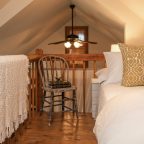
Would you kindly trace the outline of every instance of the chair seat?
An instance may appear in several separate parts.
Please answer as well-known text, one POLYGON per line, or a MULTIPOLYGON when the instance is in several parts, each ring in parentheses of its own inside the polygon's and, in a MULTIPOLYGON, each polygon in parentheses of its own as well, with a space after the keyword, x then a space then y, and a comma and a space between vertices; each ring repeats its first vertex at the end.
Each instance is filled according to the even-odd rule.
POLYGON ((44 89, 49 92, 62 92, 76 90, 77 89, 76 86, 70 86, 72 87, 60 88, 55 88, 55 89, 47 87, 45 88, 44 89))

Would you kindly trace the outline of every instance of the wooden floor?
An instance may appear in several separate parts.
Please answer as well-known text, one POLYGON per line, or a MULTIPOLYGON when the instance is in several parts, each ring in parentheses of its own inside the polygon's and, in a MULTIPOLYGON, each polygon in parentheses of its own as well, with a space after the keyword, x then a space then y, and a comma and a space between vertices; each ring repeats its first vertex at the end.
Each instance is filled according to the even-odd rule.
POLYGON ((79 119, 78 121, 76 117, 75 117, 70 113, 65 113, 63 118, 61 113, 55 113, 53 117, 54 117, 54 121, 53 121, 51 126, 48 126, 47 115, 48 114, 44 113, 40 116, 37 114, 30 125, 25 129, 23 134, 22 136, 18 138, 17 144, 97 144, 95 136, 92 131, 93 129, 94 124, 94 120, 91 118, 91 114, 80 114, 79 119))

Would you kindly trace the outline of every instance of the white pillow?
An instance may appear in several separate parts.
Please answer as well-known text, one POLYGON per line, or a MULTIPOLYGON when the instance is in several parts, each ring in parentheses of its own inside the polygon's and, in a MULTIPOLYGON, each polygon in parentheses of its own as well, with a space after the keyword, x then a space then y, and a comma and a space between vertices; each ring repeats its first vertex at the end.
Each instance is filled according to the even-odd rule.
POLYGON ((100 83, 107 80, 108 76, 108 68, 103 68, 99 70, 95 73, 97 77, 97 79, 98 79, 100 83))
POLYGON ((111 83, 115 83, 123 81, 122 80, 123 67, 122 58, 121 52, 104 52, 105 60, 106 58, 106 63, 108 70, 108 77, 106 81, 105 80, 105 84, 111 83))

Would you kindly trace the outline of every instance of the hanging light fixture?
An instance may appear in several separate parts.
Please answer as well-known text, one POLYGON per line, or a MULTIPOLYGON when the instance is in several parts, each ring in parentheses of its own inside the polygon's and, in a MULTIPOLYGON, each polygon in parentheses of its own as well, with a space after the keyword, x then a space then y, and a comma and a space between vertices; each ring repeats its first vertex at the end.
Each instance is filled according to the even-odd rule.
POLYGON ((64 43, 64 46, 67 48, 72 48, 70 47, 74 46, 74 48, 78 48, 82 46, 84 43, 97 44, 97 42, 88 41, 84 41, 79 39, 78 35, 76 35, 74 34, 73 19, 73 11, 75 7, 75 5, 73 4, 71 4, 70 7, 72 11, 72 21, 71 32, 72 30, 71 34, 66 37, 66 40, 64 40, 56 42, 49 43, 48 45, 55 44, 59 44, 64 43))
POLYGON ((74 31, 73 24, 73 10, 75 7, 76 6, 72 4, 71 6, 70 4, 70 7, 72 11, 72 27, 71 25, 72 33, 71 34, 67 36, 67 40, 64 44, 64 45, 66 48, 70 48, 72 45, 76 48, 78 48, 83 45, 79 42, 79 37, 78 36, 74 34, 73 29, 74 31))

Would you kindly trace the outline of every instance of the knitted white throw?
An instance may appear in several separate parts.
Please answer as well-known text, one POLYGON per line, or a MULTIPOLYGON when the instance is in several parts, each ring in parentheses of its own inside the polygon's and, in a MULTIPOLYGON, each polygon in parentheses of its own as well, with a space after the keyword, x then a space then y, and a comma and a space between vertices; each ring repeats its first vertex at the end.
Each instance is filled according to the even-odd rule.
POLYGON ((28 95, 27 86, 29 81, 28 80, 28 67, 29 63, 28 58, 24 55, 10 55, 8 56, 0 56, 0 143, 2 143, 5 139, 6 138, 11 136, 15 129, 16 130, 17 129, 20 123, 24 122, 24 121, 27 117, 27 93, 28 95))

